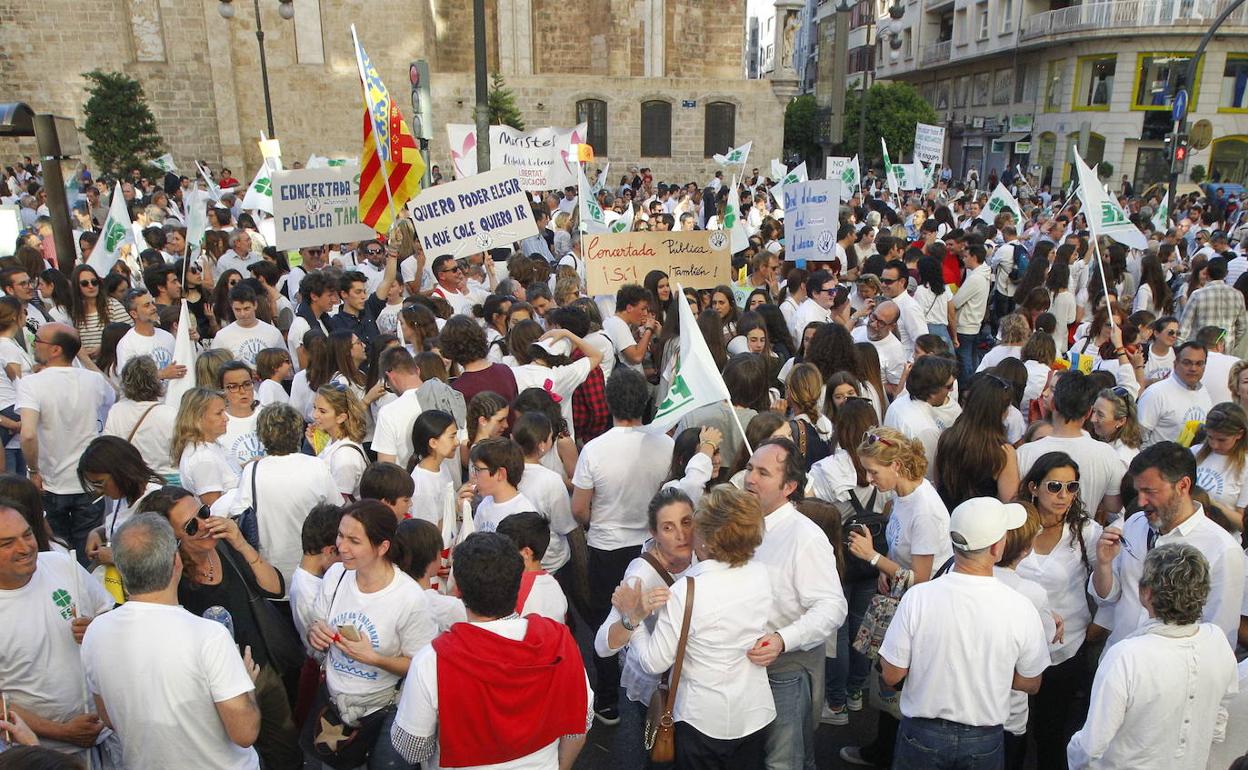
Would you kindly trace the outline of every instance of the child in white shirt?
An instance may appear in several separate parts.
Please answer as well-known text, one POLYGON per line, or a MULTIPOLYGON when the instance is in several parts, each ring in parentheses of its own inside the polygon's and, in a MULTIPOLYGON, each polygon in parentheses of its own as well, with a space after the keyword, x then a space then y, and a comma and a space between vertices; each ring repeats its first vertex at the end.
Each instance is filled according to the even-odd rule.
POLYGON ((524 562, 524 569, 515 609, 522 617, 535 614, 566 624, 568 605, 566 597, 555 578, 542 569, 541 560, 550 541, 550 530, 548 521, 537 512, 529 511, 510 515, 498 524, 497 532, 510 538, 516 545, 524 562))
POLYGON ((402 558, 398 565, 424 589, 434 621, 439 633, 445 632, 455 623, 467 621, 465 606, 460 598, 445 594, 431 585, 434 579, 446 580, 446 576, 439 575, 443 542, 438 526, 426 520, 417 518, 401 521, 395 537, 402 547, 402 558))
POLYGON ((290 403, 290 397, 281 382, 293 378, 293 366, 289 352, 283 348, 267 348, 257 353, 256 364, 257 373, 261 381, 258 388, 257 397, 260 407, 273 403, 290 403))
POLYGON ((303 555, 291 578, 288 594, 292 609, 293 619, 300 638, 307 648, 306 638, 308 626, 315 618, 315 604, 320 591, 322 578, 328 567, 340 560, 336 547, 338 528, 342 513, 341 507, 330 503, 323 503, 312 508, 302 525, 301 536, 303 555))

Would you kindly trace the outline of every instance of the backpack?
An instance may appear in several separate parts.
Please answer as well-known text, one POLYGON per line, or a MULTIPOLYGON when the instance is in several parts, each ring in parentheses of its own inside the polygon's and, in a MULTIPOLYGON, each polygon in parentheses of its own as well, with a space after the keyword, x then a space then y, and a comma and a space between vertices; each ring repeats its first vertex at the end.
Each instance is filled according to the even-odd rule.
POLYGON ((846 584, 858 581, 875 580, 878 574, 877 569, 862 559, 852 554, 849 549, 849 533, 859 526, 865 527, 872 537, 874 551, 881 554, 887 554, 889 549, 885 531, 887 524, 887 517, 873 510, 878 493, 878 489, 872 488, 872 492, 865 506, 858 498, 858 494, 851 489, 848 501, 854 512, 842 521, 845 561, 844 580, 846 584))
POLYGON ((1008 276, 1011 281, 1016 282, 1020 280, 1021 276, 1025 273, 1029 263, 1029 255, 1026 249, 1021 242, 1016 240, 1012 243, 1013 249, 1013 266, 1009 272, 1008 276))
POLYGON ((806 420, 793 419, 789 421, 794 441, 804 459, 805 467, 808 473, 813 465, 831 454, 831 447, 828 441, 821 437, 815 426, 806 420))

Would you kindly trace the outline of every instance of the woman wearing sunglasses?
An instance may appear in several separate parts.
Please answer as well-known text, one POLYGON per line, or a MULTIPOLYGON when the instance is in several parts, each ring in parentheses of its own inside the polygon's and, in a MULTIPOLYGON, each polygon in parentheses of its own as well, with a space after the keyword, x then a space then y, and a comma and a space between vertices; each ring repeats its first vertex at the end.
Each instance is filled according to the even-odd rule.
POLYGON ((251 657, 261 669, 256 681, 256 698, 263 726, 254 745, 264 767, 301 767, 302 758, 282 677, 283 673, 274 666, 269 654, 269 646, 254 608, 260 601, 281 599, 286 592, 282 575, 255 549, 247 543, 233 519, 213 516, 201 500, 183 487, 165 486, 147 495, 142 509, 165 516, 174 530, 183 564, 182 576, 178 586, 178 601, 188 612, 220 622, 229 629, 240 651, 250 648, 251 657))
POLYGON ((99 349, 104 328, 109 322, 133 324, 120 302, 107 294, 103 289, 100 277, 92 267, 86 264, 75 267, 70 276, 71 292, 70 312, 74 325, 80 336, 83 350, 87 355, 94 357, 99 349))
POLYGON ((1018 497, 1033 504, 1039 513, 1041 529, 1032 544, 1032 551, 1016 567, 1018 576, 1042 585, 1048 595, 1050 609, 1063 618, 1063 630, 1057 643, 1050 645, 1051 666, 1045 671, 1040 691, 1031 698, 1028 729, 1034 736, 1037 749, 1037 767, 1066 768, 1065 746, 1086 717, 1087 706, 1076 694, 1091 684, 1084 646, 1092 621, 1087 598, 1087 580, 1096 563, 1096 545, 1103 528, 1088 516, 1079 496, 1080 471, 1076 462, 1065 452, 1050 452, 1039 456, 1022 480, 1018 497))

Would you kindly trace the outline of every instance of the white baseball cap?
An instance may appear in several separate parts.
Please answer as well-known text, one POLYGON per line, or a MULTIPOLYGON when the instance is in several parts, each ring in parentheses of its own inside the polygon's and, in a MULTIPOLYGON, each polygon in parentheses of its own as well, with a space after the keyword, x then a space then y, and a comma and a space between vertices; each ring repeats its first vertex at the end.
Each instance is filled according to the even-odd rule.
POLYGON ((572 345, 571 341, 565 338, 549 338, 539 340, 536 344, 553 355, 568 356, 572 355, 572 345))
POLYGON ((954 548, 964 551, 972 551, 988 548, 1002 539, 1009 530, 1022 526, 1027 521, 1027 511, 1022 505, 1015 503, 1003 503, 995 498, 979 497, 964 501, 955 508, 951 515, 950 530, 954 548))

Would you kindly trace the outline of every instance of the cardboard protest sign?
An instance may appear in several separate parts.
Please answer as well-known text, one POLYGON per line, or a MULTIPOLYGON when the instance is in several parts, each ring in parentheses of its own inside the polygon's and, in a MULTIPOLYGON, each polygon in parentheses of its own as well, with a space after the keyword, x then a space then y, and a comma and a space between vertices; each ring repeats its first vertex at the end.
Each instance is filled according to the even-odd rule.
POLYGON ((521 187, 514 168, 503 166, 487 172, 426 189, 409 204, 416 230, 427 260, 446 254, 459 257, 510 244, 538 234, 528 197, 521 187))
POLYGON ((359 221, 358 207, 359 167, 357 162, 338 166, 285 170, 273 172, 273 201, 276 247, 281 250, 291 250, 310 246, 364 240, 374 237, 373 229, 359 221))
POLYGON ((788 185, 784 189, 785 231, 785 259, 789 261, 798 260, 829 261, 835 258, 835 247, 841 189, 841 184, 839 180, 812 180, 807 182, 788 185))
POLYGON ((570 145, 583 143, 587 135, 587 123, 581 123, 569 130, 547 127, 525 132, 503 125, 491 125, 489 134, 491 166, 514 166, 523 189, 527 191, 543 191, 577 185, 577 158, 570 145))
POLYGON ((929 164, 938 164, 942 162, 945 133, 945 127, 918 123, 915 130, 914 151, 914 159, 929 164))
POLYGON ((640 284, 649 270, 662 270, 675 282, 687 287, 703 289, 730 282, 732 277, 728 233, 723 231, 704 231, 673 232, 644 231, 582 236, 583 253, 585 258, 588 295, 613 295, 621 285, 632 283, 640 284))

